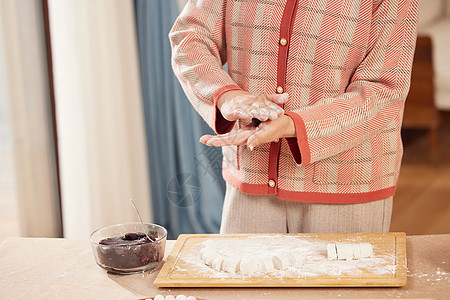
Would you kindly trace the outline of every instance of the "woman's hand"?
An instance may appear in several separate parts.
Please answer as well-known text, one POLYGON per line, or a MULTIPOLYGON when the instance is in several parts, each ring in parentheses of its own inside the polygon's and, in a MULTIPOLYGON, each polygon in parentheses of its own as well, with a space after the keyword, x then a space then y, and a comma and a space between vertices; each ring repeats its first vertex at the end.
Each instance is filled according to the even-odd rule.
POLYGON ((241 120, 248 121, 253 118, 257 118, 261 121, 274 120, 284 114, 284 110, 276 104, 284 104, 288 99, 288 93, 268 95, 262 94, 257 94, 257 95, 242 91, 233 90, 224 93, 220 96, 217 102, 217 107, 225 119, 229 121, 241 120))
POLYGON ((282 115, 274 120, 270 120, 263 122, 256 128, 251 124, 242 129, 237 132, 214 136, 212 135, 205 135, 200 138, 200 142, 209 146, 213 146, 218 147, 232 145, 246 145, 250 150, 259 145, 275 141, 280 138, 295 137, 295 128, 293 120, 288 115, 282 115))

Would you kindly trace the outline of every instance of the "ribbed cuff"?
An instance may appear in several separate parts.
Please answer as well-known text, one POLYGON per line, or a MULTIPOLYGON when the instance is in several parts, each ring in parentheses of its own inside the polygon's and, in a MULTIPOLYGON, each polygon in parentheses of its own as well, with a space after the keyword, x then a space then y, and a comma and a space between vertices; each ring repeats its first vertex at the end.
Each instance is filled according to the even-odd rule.
POLYGON ((242 90, 239 86, 235 85, 228 85, 223 87, 222 87, 217 90, 213 93, 213 125, 214 131, 218 134, 224 134, 230 132, 233 127, 234 127, 235 123, 235 121, 229 121, 225 119, 222 115, 220 111, 217 107, 217 102, 220 96, 224 93, 233 90, 242 90))
POLYGON ((299 165, 305 165, 310 163, 310 152, 309 145, 307 141, 307 137, 305 125, 301 117, 297 113, 291 112, 285 112, 285 115, 289 116, 293 120, 295 128, 296 133, 296 137, 286 138, 292 155, 295 161, 299 165))

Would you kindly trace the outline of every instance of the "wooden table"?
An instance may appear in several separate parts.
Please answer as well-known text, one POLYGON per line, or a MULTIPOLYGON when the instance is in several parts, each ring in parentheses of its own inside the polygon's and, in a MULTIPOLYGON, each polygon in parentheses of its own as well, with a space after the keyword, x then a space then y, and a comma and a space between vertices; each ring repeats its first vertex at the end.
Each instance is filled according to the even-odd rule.
MULTIPOLYGON (((345 298, 360 299, 364 298, 379 299, 405 298, 450 299, 450 234, 445 235, 417 236, 407 237, 408 283, 404 288, 173 288, 167 289, 154 287, 152 283, 159 271, 124 276, 109 274, 95 264, 91 248, 87 240, 16 238, 7 239, 0 246, 0 299, 135 299, 154 296, 158 294, 169 295, 192 295, 204 299, 290 299, 345 298)), ((167 241, 166 256, 171 251, 175 241, 167 241)))

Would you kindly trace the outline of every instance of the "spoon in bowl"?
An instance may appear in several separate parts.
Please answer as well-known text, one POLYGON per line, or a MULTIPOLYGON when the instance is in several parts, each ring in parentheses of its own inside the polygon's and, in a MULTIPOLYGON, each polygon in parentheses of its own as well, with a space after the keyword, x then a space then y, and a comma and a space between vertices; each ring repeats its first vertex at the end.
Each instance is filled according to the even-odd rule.
POLYGON ((147 237, 149 241, 153 241, 155 239, 150 238, 150 237, 147 232, 147 229, 146 231, 142 221, 140 214, 135 204, 132 199, 129 199, 129 200, 134 208, 136 212, 141 225, 143 231, 147 237))

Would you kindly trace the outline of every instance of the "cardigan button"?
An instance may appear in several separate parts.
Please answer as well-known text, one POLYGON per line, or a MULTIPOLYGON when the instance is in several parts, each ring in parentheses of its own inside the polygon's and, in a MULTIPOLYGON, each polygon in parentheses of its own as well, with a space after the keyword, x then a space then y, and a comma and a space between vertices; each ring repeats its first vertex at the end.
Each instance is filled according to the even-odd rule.
POLYGON ((273 141, 276 143, 280 142, 279 141, 279 138, 278 138, 273 141))
POLYGON ((287 40, 285 38, 281 38, 280 40, 280 44, 283 46, 286 46, 287 44, 287 40))
POLYGON ((276 185, 275 181, 273 180, 269 180, 269 183, 268 183, 270 187, 274 188, 276 185))
POLYGON ((282 94, 284 91, 283 87, 279 86, 278 86, 276 90, 278 94, 282 94))

